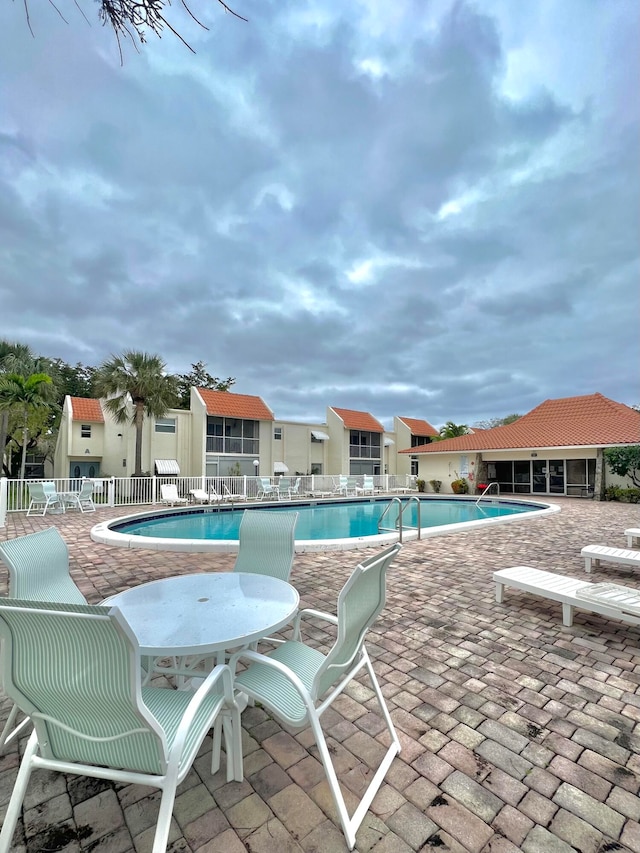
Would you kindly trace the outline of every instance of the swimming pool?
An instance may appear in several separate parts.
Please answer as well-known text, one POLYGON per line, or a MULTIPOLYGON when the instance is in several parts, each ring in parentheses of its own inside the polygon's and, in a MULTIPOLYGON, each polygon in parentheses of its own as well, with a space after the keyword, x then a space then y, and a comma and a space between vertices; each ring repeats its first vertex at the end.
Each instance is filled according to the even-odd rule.
MULTIPOLYGON (((558 507, 533 501, 485 499, 478 504, 475 498, 437 498, 412 496, 403 499, 382 497, 354 500, 311 501, 273 504, 253 504, 245 509, 267 509, 274 512, 297 511, 299 515, 296 530, 296 552, 358 548, 398 541, 395 524, 400 506, 406 507, 403 514, 403 540, 418 539, 418 512, 421 537, 451 533, 480 526, 521 519, 523 514, 533 517, 557 511, 558 507), (392 504, 382 522, 383 530, 378 530, 381 515, 392 504)), ((162 510, 122 517, 95 525, 90 534, 94 541, 121 547, 194 552, 217 551, 236 551, 238 546, 238 528, 245 508, 199 506, 194 508, 162 510)))

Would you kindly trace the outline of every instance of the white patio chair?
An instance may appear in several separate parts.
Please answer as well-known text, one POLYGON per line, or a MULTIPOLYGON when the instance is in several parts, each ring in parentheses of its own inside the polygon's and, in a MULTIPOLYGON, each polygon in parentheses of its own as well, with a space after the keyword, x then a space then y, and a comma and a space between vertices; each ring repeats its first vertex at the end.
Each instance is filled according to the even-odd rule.
MULTIPOLYGON (((294 623, 294 639, 284 642, 268 655, 246 650, 233 655, 229 663, 233 669, 241 659, 249 667, 236 676, 236 687, 250 699, 263 705, 286 725, 295 728, 311 727, 349 849, 353 850, 357 831, 395 756, 400 750, 400 744, 364 643, 365 634, 385 605, 386 570, 402 545, 397 543, 385 551, 367 559, 357 566, 339 595, 336 616, 312 610, 300 611, 294 623), (320 720, 321 716, 363 668, 367 670, 387 728, 390 743, 382 760, 352 817, 349 816, 320 720), (337 625, 337 640, 326 656, 300 640, 301 620, 306 617, 316 617, 337 625)), ((214 741, 221 725, 217 721, 214 741)))
POLYGON ((49 509, 55 509, 63 513, 65 512, 65 508, 64 503, 57 493, 53 483, 28 483, 28 487, 30 498, 30 502, 26 515, 40 515, 44 516, 49 509))
POLYGON ((290 486, 289 491, 289 496, 294 497, 299 496, 300 485, 301 483, 301 478, 297 477, 294 483, 290 486))
POLYGON ((258 484, 257 499, 272 498, 279 498, 279 490, 278 486, 271 483, 270 478, 266 477, 258 477, 257 480, 258 484))
POLYGON ((291 478, 287 477, 280 477, 277 484, 278 492, 278 497, 281 498, 284 496, 290 496, 291 482, 291 478))
POLYGON ((347 496, 348 480, 347 476, 339 475, 337 482, 334 478, 334 494, 339 494, 347 496))
POLYGON ((356 493, 367 494, 373 495, 375 491, 373 476, 368 475, 364 475, 362 485, 356 485, 355 489, 356 493))
POLYGON ((249 509, 244 511, 239 529, 239 549, 233 571, 267 575, 288 581, 295 555, 295 529, 299 512, 290 512, 249 509))
MULTIPOLYGON (((9 581, 9 597, 29 600, 77 603, 85 603, 86 600, 70 576, 68 547, 54 526, 46 530, 33 533, 0 542, 0 559, 8 567, 9 581)), ((19 710, 18 706, 14 703, 0 735, 0 752, 27 726, 30 721, 28 716, 15 726, 19 710)))
POLYGON ((94 512, 96 508, 93 500, 93 496, 95 488, 95 484, 90 480, 84 480, 78 495, 78 501, 81 512, 85 513, 88 512, 94 512))
POLYGON ((61 495, 62 499, 64 505, 74 507, 78 509, 82 512, 94 512, 96 508, 93 501, 94 482, 85 479, 79 492, 66 492, 61 495))
MULTIPOLYGON (((177 786, 185 779, 209 729, 223 709, 227 762, 227 781, 242 781, 242 761, 239 708, 234 698, 231 673, 227 665, 216 666, 195 693, 141 685, 139 650, 136 638, 118 608, 10 600, 0 604, 0 627, 3 679, 6 692, 33 719, 34 729, 23 756, 0 835, 0 853, 9 853, 32 770, 38 768, 124 783, 158 787, 162 793, 152 853, 165 853, 177 786)), ((218 769, 219 753, 212 752, 212 773, 218 769)))
POLYGON ((222 498, 226 501, 236 502, 239 501, 243 501, 247 499, 247 496, 241 493, 232 493, 225 483, 223 483, 223 494, 222 498))
POLYGON ((173 483, 169 484, 161 484, 161 502, 167 505, 184 504, 188 503, 188 499, 180 496, 178 493, 176 484, 173 483))

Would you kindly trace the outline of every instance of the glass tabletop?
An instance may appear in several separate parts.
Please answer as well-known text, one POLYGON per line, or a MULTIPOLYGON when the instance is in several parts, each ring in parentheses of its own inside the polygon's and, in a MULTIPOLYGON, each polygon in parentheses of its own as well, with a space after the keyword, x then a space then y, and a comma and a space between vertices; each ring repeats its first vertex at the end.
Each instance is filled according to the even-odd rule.
POLYGON ((248 644, 268 635, 289 623, 297 611, 299 603, 299 593, 287 582, 265 575, 235 572, 183 575, 155 581, 132 588, 108 598, 101 604, 118 606, 136 635, 142 654, 158 656, 207 654, 248 644))

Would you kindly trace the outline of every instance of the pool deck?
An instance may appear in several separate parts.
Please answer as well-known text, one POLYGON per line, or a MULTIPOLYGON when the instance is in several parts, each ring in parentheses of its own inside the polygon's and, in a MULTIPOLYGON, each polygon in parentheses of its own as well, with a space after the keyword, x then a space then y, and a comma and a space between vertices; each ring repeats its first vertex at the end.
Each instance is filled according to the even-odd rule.
MULTIPOLYGON (((587 577, 579 550, 589 543, 625 547, 624 529, 640 526, 639 506, 554 497, 560 513, 406 543, 389 572, 387 605, 369 635, 368 646, 403 746, 356 837, 359 853, 404 853, 432 850, 444 853, 599 853, 640 849, 640 628, 577 610, 573 628, 563 628, 559 603, 507 589, 504 605, 495 604, 492 571, 517 565, 528 565, 590 581, 609 581, 640 588, 640 576, 633 568, 603 564, 587 577)), ((309 731, 287 732, 258 707, 243 713, 245 782, 227 784, 223 772, 212 777, 208 771, 209 737, 187 779, 177 791, 169 853, 343 853, 347 848, 340 830, 329 818, 333 810, 309 731)), ((156 790, 37 771, 31 779, 13 853, 44 851, 126 853, 149 851, 159 803, 156 790)), ((91 542, 89 530, 97 522, 123 514, 122 509, 39 517, 10 514, 0 540, 56 525, 70 547, 72 575, 91 604, 136 584, 176 574, 231 569, 235 555, 130 551, 91 542)), ((323 718, 340 780, 355 793, 379 752, 380 723, 364 683, 354 683, 323 718)), ((304 605, 334 611, 337 593, 363 551, 336 551, 296 555, 291 579, 304 605)), ((4 813, 18 771, 18 748, 14 743, 0 758, 0 818, 4 813)), ((327 636, 314 629, 313 644, 326 644, 327 636)), ((6 571, 0 571, 0 593, 6 594, 6 571)), ((10 705, 2 698, 0 712, 3 723, 10 705)))

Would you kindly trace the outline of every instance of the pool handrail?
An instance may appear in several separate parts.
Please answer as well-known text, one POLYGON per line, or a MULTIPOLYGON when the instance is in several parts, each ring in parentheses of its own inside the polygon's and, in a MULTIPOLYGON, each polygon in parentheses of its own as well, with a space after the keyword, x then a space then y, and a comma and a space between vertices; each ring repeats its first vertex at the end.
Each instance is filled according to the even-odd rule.
POLYGON ((492 486, 497 486, 497 495, 499 498, 500 492, 499 482, 495 481, 488 484, 475 502, 476 506, 480 506, 480 500, 488 493, 492 486))
POLYGON ((382 531, 391 532, 398 532, 400 544, 403 540, 403 512, 415 501, 417 505, 417 527, 412 529, 417 529, 417 538, 421 540, 421 504, 420 499, 414 495, 404 502, 397 496, 392 497, 382 513, 378 522, 378 531, 379 535, 382 531), (396 502, 399 506, 398 519, 396 528, 386 528, 382 527, 382 522, 385 516, 396 502))

